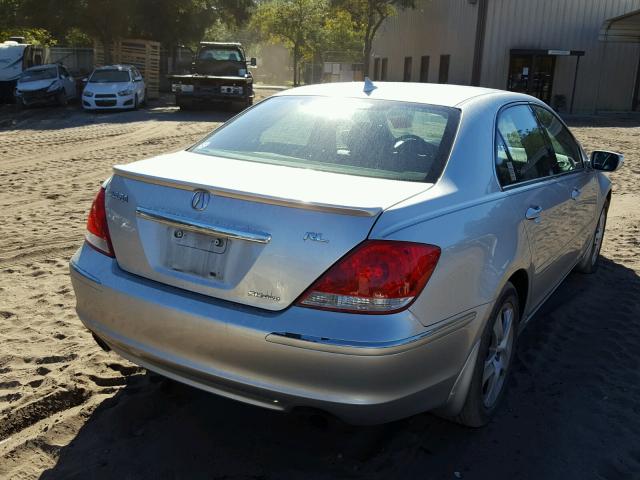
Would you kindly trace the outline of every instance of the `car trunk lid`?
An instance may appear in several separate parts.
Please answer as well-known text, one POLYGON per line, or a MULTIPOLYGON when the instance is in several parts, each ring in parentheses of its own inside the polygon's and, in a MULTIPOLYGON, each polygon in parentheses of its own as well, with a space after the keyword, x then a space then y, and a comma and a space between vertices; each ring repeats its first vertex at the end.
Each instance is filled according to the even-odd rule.
POLYGON ((214 157, 184 151, 114 168, 114 175, 107 189, 107 211, 109 226, 118 264, 124 270, 156 281, 213 297, 271 310, 285 309, 316 279, 342 256, 367 237, 378 216, 385 208, 427 189, 431 184, 362 177, 214 157))

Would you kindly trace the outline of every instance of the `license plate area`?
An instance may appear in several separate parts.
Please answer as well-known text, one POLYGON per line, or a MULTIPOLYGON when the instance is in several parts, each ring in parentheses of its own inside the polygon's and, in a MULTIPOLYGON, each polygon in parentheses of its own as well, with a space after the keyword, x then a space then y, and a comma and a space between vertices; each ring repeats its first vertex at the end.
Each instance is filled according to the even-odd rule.
POLYGON ((165 266, 175 271, 195 275, 203 278, 212 279, 220 281, 224 279, 224 269, 226 253, 229 246, 229 239, 170 227, 165 266))

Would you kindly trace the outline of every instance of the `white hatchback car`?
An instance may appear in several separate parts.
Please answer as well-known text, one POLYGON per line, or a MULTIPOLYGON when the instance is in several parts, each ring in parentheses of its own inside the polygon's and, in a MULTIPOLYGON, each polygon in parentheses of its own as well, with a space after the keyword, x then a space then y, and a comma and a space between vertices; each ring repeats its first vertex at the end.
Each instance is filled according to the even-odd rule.
POLYGON ((82 105, 85 110, 120 109, 137 109, 140 104, 146 102, 146 86, 141 74, 133 65, 112 65, 96 68, 88 79, 84 88, 82 98, 82 105))

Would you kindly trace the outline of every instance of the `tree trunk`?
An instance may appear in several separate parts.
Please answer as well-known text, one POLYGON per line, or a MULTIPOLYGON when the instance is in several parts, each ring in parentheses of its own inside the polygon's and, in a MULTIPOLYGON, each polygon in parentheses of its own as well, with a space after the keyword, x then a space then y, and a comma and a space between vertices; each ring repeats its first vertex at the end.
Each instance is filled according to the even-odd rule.
POLYGON ((363 59, 363 77, 372 77, 369 72, 371 55, 372 43, 370 39, 365 38, 364 44, 363 59))
POLYGON ((299 85, 299 81, 298 74, 299 74, 298 69, 299 47, 299 43, 295 43, 294 45, 293 58, 293 81, 294 87, 298 86, 299 85))

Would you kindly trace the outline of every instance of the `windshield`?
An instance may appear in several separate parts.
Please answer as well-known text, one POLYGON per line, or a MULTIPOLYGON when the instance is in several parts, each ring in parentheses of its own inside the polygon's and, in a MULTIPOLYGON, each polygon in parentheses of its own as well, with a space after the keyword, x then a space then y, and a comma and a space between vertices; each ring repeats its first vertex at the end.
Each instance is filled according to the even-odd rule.
POLYGON ((42 80, 53 79, 57 78, 57 67, 50 67, 50 68, 34 70, 28 70, 23 72, 20 78, 21 82, 26 82, 42 80))
POLYGON ((199 61, 200 60, 227 61, 242 61, 242 57, 240 53, 237 49, 233 49, 216 47, 204 47, 199 51, 198 56, 199 61))
POLYGON ((106 83, 125 82, 129 82, 130 80, 129 72, 125 70, 112 70, 96 70, 92 75, 88 83, 106 83))
POLYGON ((410 181, 435 182, 442 172, 450 151, 460 115, 459 110, 453 108, 396 101, 305 96, 271 97, 214 132, 190 150, 197 153, 243 160, 348 174, 410 181))

